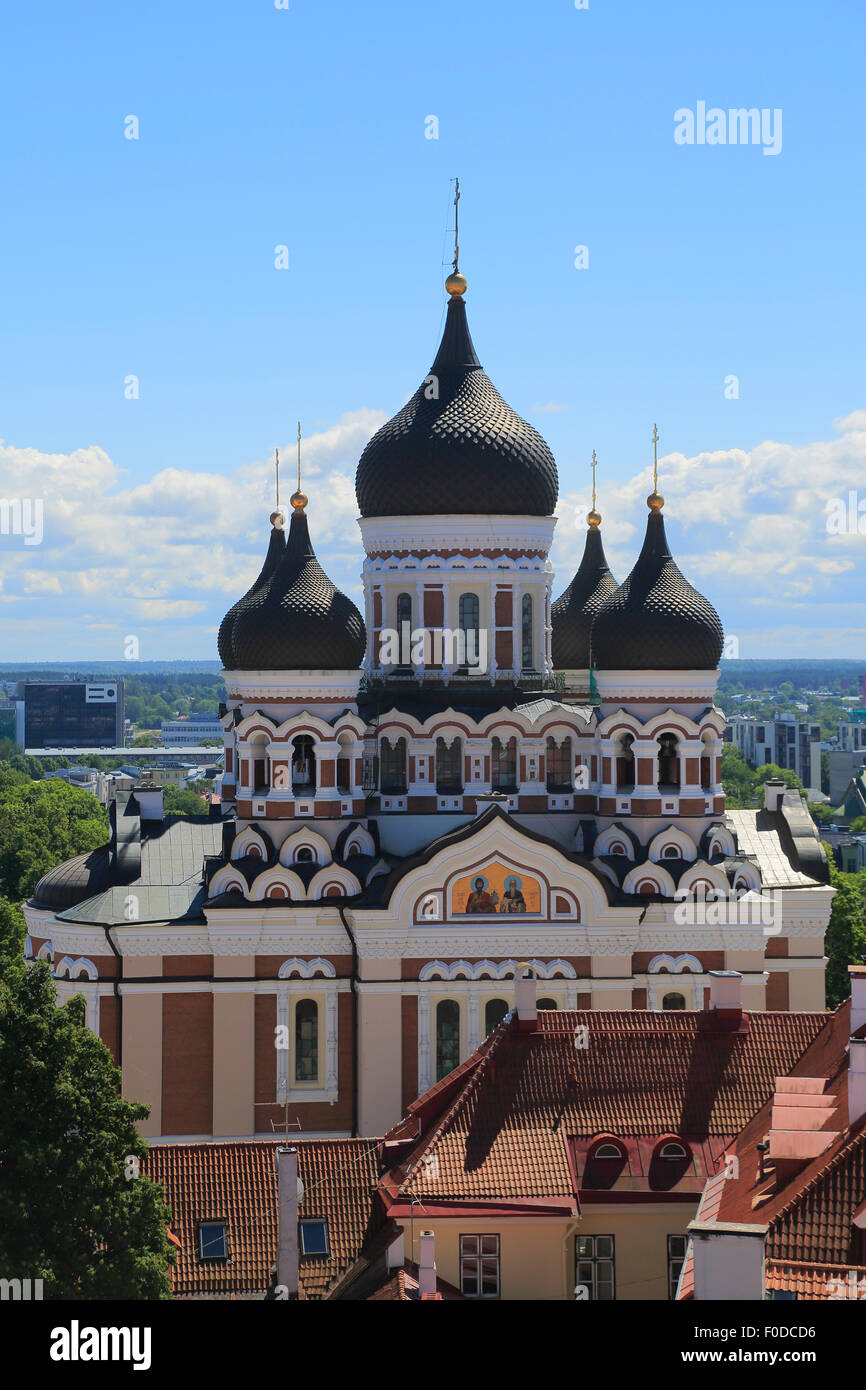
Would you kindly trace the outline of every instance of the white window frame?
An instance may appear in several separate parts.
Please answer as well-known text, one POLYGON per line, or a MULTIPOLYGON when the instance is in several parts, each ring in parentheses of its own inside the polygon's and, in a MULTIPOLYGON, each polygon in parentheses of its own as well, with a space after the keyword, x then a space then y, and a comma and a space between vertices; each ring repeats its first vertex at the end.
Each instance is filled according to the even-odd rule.
POLYGON ((335 1101, 338 1097, 338 998, 337 981, 303 980, 284 981, 277 992, 276 1024, 278 1028, 287 1028, 288 1048, 276 1048, 276 1103, 280 1105, 290 1102, 335 1101), (295 1050, 295 1015, 297 1004, 301 999, 312 999, 318 1006, 318 1080, 313 1083, 296 1082, 294 1078, 295 1050))
POLYGON ((600 1233, 575 1236, 575 1260, 574 1267, 576 1288, 583 1285, 589 1288, 589 1299, 580 1301, 596 1302, 601 1301, 616 1301, 616 1255, 614 1234, 600 1233), (597 1296, 598 1286, 598 1266, 610 1264, 612 1299, 608 1300, 599 1300, 597 1296), (596 1243, 600 1240, 610 1240, 611 1255, 601 1255, 596 1253, 596 1243), (581 1241, 591 1241, 592 1251, 591 1255, 583 1255, 579 1253, 581 1241), (579 1269, 582 1264, 590 1265, 590 1279, 582 1279, 579 1274, 579 1269))
POLYGON ((482 1300, 499 1299, 501 1295, 501 1240, 498 1233, 461 1233, 458 1237, 459 1276, 461 1293, 467 1298, 482 1300), (495 1262, 496 1292, 482 1292, 483 1265, 486 1260, 495 1262), (464 1260, 476 1263, 476 1280, 478 1287, 478 1293, 467 1293, 464 1288, 464 1260), (483 1251, 483 1241, 495 1241, 495 1253, 483 1251), (477 1252, 464 1251, 464 1242, 478 1242, 477 1252))

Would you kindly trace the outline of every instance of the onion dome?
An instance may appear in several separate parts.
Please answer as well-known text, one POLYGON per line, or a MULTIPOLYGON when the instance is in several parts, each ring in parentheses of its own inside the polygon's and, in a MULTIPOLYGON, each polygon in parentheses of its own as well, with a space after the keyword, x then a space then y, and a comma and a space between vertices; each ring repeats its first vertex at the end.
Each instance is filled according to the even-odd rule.
POLYGON ((367 635, 361 615, 351 600, 336 588, 320 567, 311 544, 305 507, 308 499, 300 490, 291 497, 293 512, 286 547, 273 573, 238 604, 231 627, 230 652, 220 654, 226 664, 226 655, 232 655, 231 669, 264 670, 355 670, 362 663, 367 635))
MULTIPOLYGON (((570 584, 553 605, 551 610, 553 666, 559 670, 584 670, 590 668, 590 631, 593 619, 605 602, 617 590, 617 583, 607 564, 598 523, 591 522, 587 532, 584 554, 581 563, 570 584)), ((599 515, 591 512, 590 517, 599 515)))
POLYGON ((59 912, 74 906, 107 889, 113 883, 110 846, 106 844, 96 849, 85 852, 58 865, 40 879, 30 899, 35 906, 52 909, 59 912))
POLYGON ((673 559, 668 546, 661 508, 663 500, 655 490, 648 500, 651 507, 644 544, 634 568, 622 585, 606 600, 592 621, 591 636, 592 665, 598 670, 712 670, 717 668, 723 650, 723 628, 714 607, 684 578, 673 559))
POLYGON ((218 637, 218 649, 220 658, 225 669, 237 669, 232 642, 232 633, 235 619, 245 608, 254 595, 258 593, 269 581, 278 567, 285 553, 286 537, 283 528, 284 520, 281 512, 276 511, 271 515, 272 527, 269 545, 264 564, 259 575, 252 586, 242 598, 238 600, 225 616, 220 626, 218 637))
POLYGON ((403 409, 374 435, 363 451, 356 473, 356 495, 362 517, 454 514, 553 515, 558 493, 558 478, 554 458, 542 436, 507 405, 482 369, 469 332, 463 296, 467 281, 457 272, 445 281, 450 297, 442 340, 430 373, 403 409))

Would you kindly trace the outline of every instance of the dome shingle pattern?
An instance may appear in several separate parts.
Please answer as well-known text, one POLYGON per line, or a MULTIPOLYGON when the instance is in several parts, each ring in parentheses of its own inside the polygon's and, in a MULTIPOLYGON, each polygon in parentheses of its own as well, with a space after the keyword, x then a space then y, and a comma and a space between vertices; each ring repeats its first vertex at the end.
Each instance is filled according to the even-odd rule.
POLYGON ((256 580, 247 592, 228 612, 221 623, 218 635, 218 647, 219 655, 225 669, 236 669, 232 639, 232 634, 235 618, 242 613, 251 597, 266 585, 276 570, 285 553, 286 537, 284 530, 272 527, 269 545, 264 564, 256 580))
POLYGON ((356 495, 362 516, 460 514, 553 515, 558 493, 557 467, 551 451, 539 433, 507 405, 481 367, 470 337, 463 300, 455 296, 449 302, 444 335, 430 374, 403 409, 375 434, 362 453, 356 475, 356 495))
POLYGON ((717 668, 723 649, 723 628, 714 607, 682 576, 669 551, 662 514, 654 511, 648 518, 645 542, 634 568, 622 585, 607 599, 592 622, 591 635, 592 666, 601 670, 712 670, 717 668))
POLYGON ((307 517, 301 508, 293 512, 285 553, 269 579, 242 599, 232 622, 230 646, 234 670, 355 670, 362 662, 366 641, 365 625, 356 606, 331 582, 318 563, 310 540, 307 517))
POLYGON ((59 912, 78 904, 111 886, 113 879, 110 844, 106 844, 96 849, 85 852, 58 865, 40 879, 32 895, 32 902, 41 907, 49 907, 59 912))
POLYGON ((584 670, 590 667, 590 631, 593 619, 605 602, 617 590, 617 583, 607 564, 600 532, 596 527, 590 527, 587 533, 584 554, 580 565, 568 587, 552 606, 551 613, 553 666, 558 670, 584 670))

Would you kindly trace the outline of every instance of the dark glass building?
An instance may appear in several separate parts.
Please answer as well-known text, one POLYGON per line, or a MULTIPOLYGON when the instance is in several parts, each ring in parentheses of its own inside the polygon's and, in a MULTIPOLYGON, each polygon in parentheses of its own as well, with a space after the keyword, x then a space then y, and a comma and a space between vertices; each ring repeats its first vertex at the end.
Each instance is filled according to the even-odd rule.
POLYGON ((75 747, 94 748, 124 746, 124 689, 122 680, 111 679, 103 681, 24 682, 21 691, 24 702, 24 748, 75 747))

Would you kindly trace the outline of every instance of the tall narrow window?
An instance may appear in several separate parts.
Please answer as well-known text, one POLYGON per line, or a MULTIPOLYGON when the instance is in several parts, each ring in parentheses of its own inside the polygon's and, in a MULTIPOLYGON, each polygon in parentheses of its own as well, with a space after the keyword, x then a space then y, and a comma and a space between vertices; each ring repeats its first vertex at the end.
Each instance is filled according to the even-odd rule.
POLYGON ((671 1301, 676 1298, 679 1280, 683 1265, 685 1261, 688 1237, 684 1235, 667 1235, 668 1290, 668 1297, 671 1301))
POLYGON ((578 1236, 575 1240, 575 1252, 576 1296, 583 1301, 613 1301, 615 1293, 614 1236, 597 1235, 593 1236, 578 1236))
POLYGON ((459 1235, 460 1255, 460 1289, 465 1298, 498 1298, 500 1286, 500 1246, 498 1234, 485 1235, 459 1235))
POLYGON ((462 741, 456 737, 449 746, 441 736, 436 742, 436 784, 438 793, 460 793, 463 789, 462 748, 462 741))
POLYGON ((635 762, 632 747, 634 740, 633 735, 626 733, 618 740, 616 748, 616 788, 620 791, 634 790, 635 782, 635 762))
POLYGON ((459 596, 458 611, 458 623, 461 636, 460 666, 470 668, 477 666, 479 661, 479 600, 476 594, 465 593, 459 596))
POLYGON ((410 595, 404 592, 398 595, 396 606, 397 630, 400 656, 398 665, 403 666, 411 665, 412 625, 412 600, 410 595))
POLYGON ((406 765, 406 738, 399 738, 391 742, 388 738, 383 738, 380 747, 381 791, 391 793, 404 793, 407 788, 406 765))
POLYGON ((459 1004, 453 1000, 441 1000, 436 1007, 436 1081, 440 1080, 459 1064, 460 1056, 460 1017, 459 1004))
POLYGON ((297 1002, 295 1013, 295 1052, 294 1071, 296 1083, 315 1083, 318 1079, 318 1005, 315 1000, 302 999, 297 1002))
POLYGON ((312 737, 308 735, 299 735, 293 740, 292 767, 292 787, 294 792, 308 792, 314 789, 316 784, 314 747, 312 737))
POLYGON ((497 998, 487 1000, 485 1007, 485 1034, 489 1035, 505 1017, 509 1010, 507 1001, 497 998))
POLYGON ((659 740, 658 771, 658 786, 660 790, 678 790, 680 782, 680 763, 677 737, 673 734, 667 733, 660 736, 659 740))
POLYGON ((569 791, 573 789, 572 742, 570 737, 566 737, 558 745, 554 738, 548 737, 546 745, 546 770, 547 790, 551 792, 569 791))
POLYGON ((517 753, 515 736, 503 742, 497 736, 492 739, 492 790, 507 791, 515 791, 517 787, 517 753))
POLYGON ((522 599, 522 669, 531 669, 533 665, 532 598, 529 594, 525 594, 522 599))

